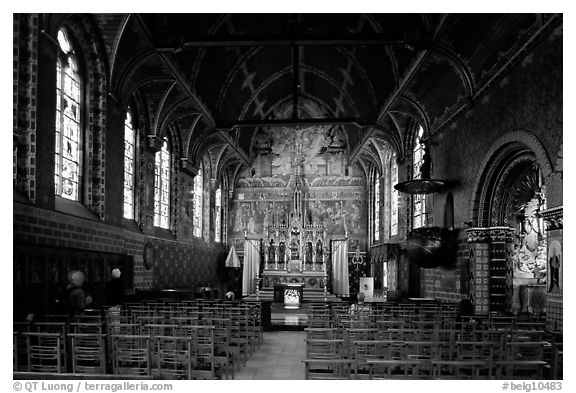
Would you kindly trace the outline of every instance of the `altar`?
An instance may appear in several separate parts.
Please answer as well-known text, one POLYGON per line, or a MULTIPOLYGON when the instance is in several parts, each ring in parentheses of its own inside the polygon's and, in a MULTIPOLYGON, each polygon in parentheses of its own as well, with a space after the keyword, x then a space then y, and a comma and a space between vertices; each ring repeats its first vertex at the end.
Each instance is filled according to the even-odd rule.
POLYGON ((278 285, 298 284, 309 289, 326 290, 327 272, 326 267, 328 252, 325 227, 321 224, 304 224, 303 214, 302 191, 299 187, 300 183, 296 180, 296 186, 293 192, 293 207, 288 222, 284 221, 267 226, 265 236, 266 240, 264 250, 264 266, 261 277, 263 289, 273 289, 278 285))

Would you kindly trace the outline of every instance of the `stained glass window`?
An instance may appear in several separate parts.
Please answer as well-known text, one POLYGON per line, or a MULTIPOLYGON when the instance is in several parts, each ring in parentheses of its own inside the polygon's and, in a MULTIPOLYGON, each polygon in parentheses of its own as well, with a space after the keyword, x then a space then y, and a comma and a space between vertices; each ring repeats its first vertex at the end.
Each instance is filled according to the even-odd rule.
POLYGON ((71 46, 70 41, 65 31, 60 29, 57 36, 61 48, 57 62, 56 107, 55 142, 55 194, 68 199, 79 201, 79 188, 81 173, 81 157, 82 145, 80 123, 80 98, 81 82, 78 70, 78 65, 71 46))
POLYGON ((164 140, 161 150, 156 153, 155 158, 155 179, 154 202, 154 225, 162 228, 169 229, 170 209, 170 179, 171 159, 167 139, 164 140))
MULTIPOLYGON (((416 228, 426 226, 426 213, 425 209, 426 203, 426 198, 425 194, 415 194, 413 201, 413 228, 416 228)), ((414 144, 413 157, 413 179, 418 179, 421 177, 420 168, 423 162, 424 151, 424 147, 421 141, 423 134, 423 129, 420 125, 419 127, 414 144)))
POLYGON ((134 173, 135 151, 135 134, 132 122, 132 117, 129 111, 126 114, 124 129, 124 209, 124 217, 128 219, 134 219, 134 173))
POLYGON ((398 191, 394 187, 398 182, 398 166, 396 158, 396 153, 393 153, 391 160, 391 176, 390 199, 391 201, 390 205, 391 209, 390 218, 390 232, 391 236, 398 235, 398 191))
POLYGON ((377 241, 380 239, 380 181, 380 175, 378 170, 375 175, 374 192, 374 240, 377 241))
POLYGON ((216 189, 215 198, 215 211, 216 209, 215 216, 215 241, 220 243, 221 239, 221 229, 222 231, 221 224, 221 188, 216 189))
POLYGON ((194 178, 194 212, 193 223, 194 227, 193 232, 194 236, 201 237, 202 235, 202 224, 203 194, 203 167, 201 163, 198 173, 194 178))

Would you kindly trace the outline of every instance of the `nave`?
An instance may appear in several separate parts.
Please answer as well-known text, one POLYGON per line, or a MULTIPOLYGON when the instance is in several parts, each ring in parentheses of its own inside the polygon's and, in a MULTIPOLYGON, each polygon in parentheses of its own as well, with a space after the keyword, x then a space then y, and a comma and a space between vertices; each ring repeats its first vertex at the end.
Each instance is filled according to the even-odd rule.
POLYGON ((105 310, 104 317, 96 313, 73 317, 46 315, 43 322, 14 323, 14 379, 21 379, 220 379, 291 380, 314 379, 562 379, 563 336, 541 318, 492 314, 486 318, 460 315, 457 305, 441 303, 392 302, 367 305, 364 312, 351 315, 349 302, 307 304, 307 326, 302 329, 262 328, 270 324, 263 321, 262 302, 224 302, 216 300, 191 301, 130 303, 105 310))

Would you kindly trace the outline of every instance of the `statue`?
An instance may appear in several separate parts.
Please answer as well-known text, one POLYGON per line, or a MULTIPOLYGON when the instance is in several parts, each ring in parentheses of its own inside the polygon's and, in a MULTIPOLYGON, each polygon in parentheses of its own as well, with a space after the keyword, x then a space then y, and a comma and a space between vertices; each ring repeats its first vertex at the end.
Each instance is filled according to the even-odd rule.
POLYGON ((290 244, 291 256, 291 260, 298 260, 299 258, 299 242, 297 238, 295 237, 293 237, 290 244))
POLYGON ((320 265, 323 261, 323 247, 322 243, 319 238, 316 243, 316 263, 320 263, 320 265))
POLYGON ((291 250, 290 257, 291 260, 298 260, 300 259, 299 248, 300 245, 299 240, 299 236, 300 232, 296 226, 294 226, 291 231, 290 234, 291 234, 290 249, 291 250))
POLYGON ((313 251, 312 242, 308 242, 306 243, 305 260, 307 264, 309 264, 313 263, 313 251))
POLYGON ((268 260, 269 262, 273 262, 275 261, 275 257, 276 249, 274 242, 274 239, 270 239, 270 242, 268 250, 268 260))
POLYGON ((284 263, 285 259, 285 244, 282 240, 279 244, 278 255, 278 260, 280 263, 284 263))

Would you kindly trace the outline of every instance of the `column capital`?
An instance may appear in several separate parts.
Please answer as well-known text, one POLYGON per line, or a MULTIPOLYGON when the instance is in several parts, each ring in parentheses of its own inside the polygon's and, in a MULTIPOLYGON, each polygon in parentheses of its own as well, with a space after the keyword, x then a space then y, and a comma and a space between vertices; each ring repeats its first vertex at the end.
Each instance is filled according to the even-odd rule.
POLYGON ((489 228, 490 234, 489 232, 490 240, 493 241, 498 241, 502 242, 511 241, 514 230, 513 228, 504 226, 500 226, 498 227, 491 227, 489 228))
POLYGON ((149 134, 148 136, 147 134, 148 140, 148 147, 152 152, 156 153, 161 150, 163 143, 163 138, 160 137, 154 134, 149 134))
POLYGON ((477 227, 475 228, 470 228, 466 229, 466 235, 468 244, 469 243, 487 243, 489 242, 489 238, 490 228, 485 228, 477 227))
POLYGON ((563 229, 563 206, 559 206, 551 208, 539 212, 540 217, 542 217, 546 224, 546 230, 548 231, 550 230, 563 229))
POLYGON ((180 158, 180 162, 182 171, 188 175, 194 177, 198 174, 199 170, 199 166, 195 165, 193 161, 186 157, 182 158, 180 158))

